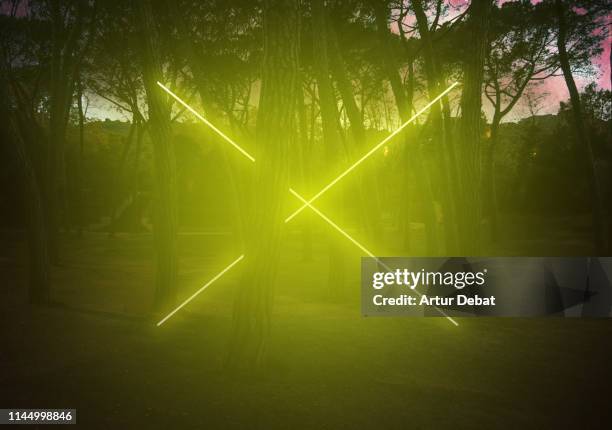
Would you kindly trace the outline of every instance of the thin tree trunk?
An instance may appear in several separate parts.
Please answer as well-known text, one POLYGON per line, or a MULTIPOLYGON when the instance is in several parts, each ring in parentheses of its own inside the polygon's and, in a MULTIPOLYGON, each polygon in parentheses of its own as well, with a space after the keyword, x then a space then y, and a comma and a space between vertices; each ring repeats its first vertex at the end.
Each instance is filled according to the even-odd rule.
POLYGON ((595 157, 590 139, 584 123, 580 98, 571 70, 571 66, 566 46, 567 28, 567 23, 566 18, 567 8, 561 0, 556 0, 556 6, 559 29, 557 43, 560 64, 567 87, 569 91, 575 130, 577 140, 584 152, 584 163, 589 183, 592 202, 593 236, 593 241, 597 255, 604 255, 607 246, 606 242, 607 240, 606 223, 604 220, 604 208, 602 191, 597 177, 595 157))
POLYGON ((65 150, 66 130, 72 105, 76 67, 81 59, 80 55, 77 51, 78 42, 82 34, 86 6, 86 2, 77 2, 73 25, 66 28, 64 12, 61 8, 61 2, 55 1, 50 3, 51 7, 52 27, 52 43, 49 122, 49 144, 47 158, 45 190, 46 207, 48 211, 49 257, 52 264, 59 264, 60 257, 59 236, 65 210, 66 177, 65 166, 65 150))
POLYGON ((348 78, 348 74, 340 48, 338 44, 337 36, 332 28, 329 24, 326 28, 328 29, 327 33, 329 41, 330 57, 329 55, 331 73, 336 83, 339 92, 342 99, 345 110, 350 123, 351 131, 354 137, 355 142, 359 145, 365 142, 365 131, 363 125, 363 115, 356 103, 352 85, 348 78))
POLYGON ((65 136, 67 120, 65 113, 65 107, 68 102, 67 92, 71 91, 66 87, 66 83, 62 81, 58 82, 54 81, 52 85, 52 94, 51 98, 49 140, 48 150, 46 190, 45 194, 47 202, 49 225, 49 256, 52 264, 59 264, 60 259, 59 238, 62 221, 62 202, 65 191, 65 136))
MULTIPOLYGON (((402 182, 402 201, 398 212, 399 218, 398 226, 402 239, 401 245, 406 252, 410 252, 412 239, 411 225, 412 207, 415 201, 415 197, 412 192, 411 183, 413 176, 410 169, 403 169, 402 182)), ((407 43, 406 36, 402 24, 398 20, 398 25, 400 32, 401 42, 408 59, 406 86, 406 102, 409 116, 414 112, 414 92, 415 86, 414 57, 411 53, 407 43)), ((410 138, 406 137, 402 152, 403 162, 406 166, 410 164, 411 160, 411 154, 414 150, 411 144, 410 138)), ((407 137, 409 132, 407 129, 407 137)))
POLYGON ((384 54, 383 59, 383 64, 386 76, 390 83, 391 87, 402 122, 406 121, 410 115, 410 109, 403 84, 402 83, 398 69, 398 65, 395 62, 395 56, 390 48, 391 36, 387 22, 388 10, 386 1, 374 0, 374 9, 378 35, 381 43, 384 54))
MULTIPOLYGON (((328 166, 337 166, 345 156, 341 143, 341 137, 339 131, 339 116, 336 98, 330 77, 328 54, 328 42, 327 38, 324 0, 312 0, 313 42, 313 52, 317 53, 314 58, 314 72, 317 82, 320 109, 322 122, 323 140, 328 166)), ((332 297, 338 299, 341 295, 339 289, 345 282, 345 273, 344 252, 335 236, 331 236, 328 241, 329 249, 329 271, 328 284, 332 297)), ((342 186, 339 186, 341 195, 340 199, 344 199, 342 186)))
MULTIPOLYGON (((451 140, 450 123, 450 109, 447 95, 442 100, 442 109, 438 103, 432 107, 429 115, 433 124, 433 132, 441 144, 437 146, 441 154, 441 159, 438 163, 445 174, 442 178, 443 190, 442 204, 444 211, 446 248, 447 254, 453 255, 457 253, 458 239, 458 234, 455 220, 457 212, 458 167, 455 153, 455 149, 451 140)), ((425 12, 421 0, 414 0, 413 5, 418 28, 423 44, 423 52, 428 91, 430 99, 436 97, 442 90, 443 78, 439 70, 438 58, 433 46, 433 39, 425 12)))
POLYGON ((21 181, 23 188, 23 193, 27 214, 27 232, 29 252, 29 281, 28 296, 31 303, 46 303, 50 301, 50 288, 48 274, 49 267, 48 246, 45 216, 42 197, 36 173, 22 137, 18 131, 9 113, 5 111, 1 115, 5 122, 0 131, 3 141, 9 142, 14 154, 16 163, 21 172, 21 181))
POLYGON ((313 26, 313 52, 317 53, 314 58, 314 70, 317 81, 319 104, 321 111, 323 138, 329 163, 336 163, 342 156, 342 149, 340 143, 340 137, 338 128, 339 116, 337 102, 330 77, 325 20, 324 4, 324 0, 312 0, 313 26))
POLYGON ((85 115, 82 102, 83 94, 82 76, 79 69, 77 81, 77 102, 78 116, 79 138, 79 153, 76 164, 76 181, 77 179, 76 192, 77 196, 74 211, 76 215, 75 224, 77 227, 78 235, 80 236, 83 230, 85 217, 84 210, 84 186, 83 182, 84 156, 84 131, 85 115))
POLYGON ((138 4, 140 14, 143 67, 143 78, 148 104, 149 120, 148 124, 153 148, 156 173, 155 178, 154 236, 157 255, 157 272, 154 305, 155 310, 161 310, 174 305, 176 298, 178 269, 177 240, 178 218, 177 179, 175 158, 171 124, 170 105, 165 95, 155 82, 163 80, 160 53, 159 36, 150 0, 140 0, 138 4))
MULTIPOLYGON (((306 109, 304 98, 304 92, 301 78, 298 82, 298 87, 297 91, 298 97, 297 107, 298 111, 299 135, 299 139, 298 158, 297 162, 299 166, 300 178, 303 190, 310 190, 312 182, 311 144, 308 133, 308 127, 306 109)), ((302 224, 302 245, 303 259, 306 261, 311 261, 313 257, 313 238, 312 223, 308 222, 302 224)))
MULTIPOLYGON (((350 128, 356 148, 363 150, 366 143, 366 137, 363 122, 363 106, 359 109, 356 102, 352 84, 349 79, 336 34, 326 14, 326 33, 328 41, 327 46, 330 52, 329 59, 329 66, 342 100, 345 112, 350 124, 350 128)), ((365 229, 369 231, 371 237, 380 237, 382 230, 380 219, 381 209, 378 181, 376 175, 372 174, 367 175, 367 166, 358 172, 360 184, 360 200, 361 212, 364 216, 365 229)))
POLYGON ((469 49, 464 66, 464 85, 461 101, 460 146, 460 155, 462 183, 462 202, 459 218, 462 237, 462 254, 470 256, 480 255, 482 248, 481 228, 482 214, 481 193, 482 179, 481 175, 482 129, 481 111, 482 105, 482 91, 489 19, 492 4, 491 0, 480 0, 472 3, 470 7, 470 14, 467 22, 469 34, 469 49))
POLYGON ((501 118, 497 109, 495 110, 490 128, 490 136, 485 151, 485 155, 483 165, 483 181, 482 185, 483 195, 483 205, 484 215, 489 217, 491 240, 492 242, 496 242, 499 238, 499 232, 498 209, 496 180, 495 169, 495 151, 498 143, 499 135, 499 130, 501 118))
POLYGON ((142 149, 142 144, 143 140, 148 124, 141 118, 136 131, 136 142, 131 180, 131 185, 130 194, 137 195, 140 189, 140 164, 142 149))

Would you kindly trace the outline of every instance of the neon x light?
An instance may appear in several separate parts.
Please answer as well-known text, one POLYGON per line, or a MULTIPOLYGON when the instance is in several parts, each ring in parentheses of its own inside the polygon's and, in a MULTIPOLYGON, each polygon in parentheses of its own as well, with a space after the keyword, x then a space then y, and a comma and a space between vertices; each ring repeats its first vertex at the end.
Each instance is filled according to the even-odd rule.
MULTIPOLYGON (((348 168, 336 178, 327 185, 309 200, 305 199, 294 190, 290 188, 289 192, 302 201, 303 205, 286 219, 285 223, 291 220, 305 208, 308 207, 312 210, 363 252, 374 259, 388 271, 393 270, 381 261, 371 252, 357 241, 330 219, 311 204, 345 176, 353 170, 411 123, 445 95, 453 89, 459 83, 455 82, 443 92, 416 113, 408 120, 348 168)), ((161 88, 204 123, 212 129, 221 137, 254 163, 256 159, 226 135, 169 89, 158 81, 157 83, 161 88)), ((226 267, 191 296, 183 302, 160 321, 156 325, 160 326, 182 308, 186 305, 243 259, 243 254, 226 267)), ((457 327, 458 323, 441 309, 435 307, 438 312, 445 317, 457 327)), ((415 289, 414 292, 421 296, 421 293, 415 289)))

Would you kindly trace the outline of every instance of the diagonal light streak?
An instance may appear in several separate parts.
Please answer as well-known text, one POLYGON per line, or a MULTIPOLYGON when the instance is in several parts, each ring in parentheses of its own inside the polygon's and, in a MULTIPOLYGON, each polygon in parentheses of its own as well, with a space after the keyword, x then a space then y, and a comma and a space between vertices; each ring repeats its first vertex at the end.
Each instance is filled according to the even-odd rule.
POLYGON ((171 96, 178 102, 193 114, 217 133, 221 137, 239 151, 246 157, 253 162, 255 162, 255 158, 231 139, 195 110, 168 88, 158 81, 157 84, 166 92, 171 96))
MULTIPOLYGON (((312 203, 348 174, 400 132, 428 109, 456 86, 459 82, 455 82, 447 88, 447 89, 432 100, 424 107, 417 112, 397 129, 369 151, 337 177, 328 184, 310 199, 306 203, 312 203)), ((286 224, 309 205, 305 203, 284 220, 286 224)))
MULTIPOLYGON (((296 197, 303 202, 305 207, 308 207, 312 210, 336 230, 355 245, 362 251, 369 256, 374 259, 389 272, 393 271, 390 267, 383 262, 370 251, 362 245, 355 239, 342 229, 335 223, 306 200, 294 190, 290 188, 290 192, 296 197)), ((433 307, 443 316, 456 326, 459 325, 454 319, 441 309, 435 306, 433 307)), ((410 290, 416 293, 420 297, 424 295, 415 288, 415 289, 410 290)))
MULTIPOLYGON (((302 206, 284 221, 288 222, 305 208, 309 207, 324 220, 366 254, 375 260, 388 271, 393 271, 388 266, 367 249, 311 204, 315 200, 317 199, 336 183, 349 173, 390 140, 457 85, 459 84, 455 82, 443 92, 416 113, 407 121, 368 152, 308 201, 292 189, 289 190, 293 195, 303 202, 302 206)), ((216 132, 221 137, 254 163, 256 159, 226 135, 169 89, 161 83, 157 82, 160 87, 190 112, 216 132)), ((156 324, 159 327, 213 283, 220 278, 234 266, 244 258, 243 254, 226 267, 197 291, 156 324)), ((455 325, 459 325, 456 321, 439 308, 435 307, 437 311, 455 325)), ((416 290, 412 290, 421 297, 423 294, 416 290)))
POLYGON ((290 192, 296 197, 302 201, 305 205, 310 208, 330 225, 350 241, 354 244, 362 251, 369 256, 376 259, 378 258, 356 240, 343 230, 335 223, 316 208, 313 206, 294 190, 290 188, 290 192))
POLYGON ((209 281, 202 287, 177 307, 165 317, 157 323, 158 328, 160 326, 177 312, 191 301, 213 283, 220 278, 235 265, 244 258, 244 254, 240 256, 209 281))

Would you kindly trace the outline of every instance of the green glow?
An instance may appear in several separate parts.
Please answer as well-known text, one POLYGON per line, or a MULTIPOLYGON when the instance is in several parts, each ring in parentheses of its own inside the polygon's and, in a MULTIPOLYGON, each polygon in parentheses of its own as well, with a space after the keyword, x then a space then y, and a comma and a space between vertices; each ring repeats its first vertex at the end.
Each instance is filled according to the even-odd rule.
POLYGON ((186 305, 209 286, 221 277, 235 265, 245 257, 242 255, 236 259, 208 282, 191 296, 182 303, 165 317, 157 323, 158 328, 160 326, 177 312, 186 305))
POLYGON ((407 126, 427 110, 435 103, 454 88, 458 83, 457 81, 451 85, 443 92, 431 101, 424 107, 417 112, 397 129, 369 151, 352 165, 322 189, 293 213, 284 220, 288 222, 292 219, 311 203, 317 199, 344 177, 384 145, 407 126))
POLYGON ((231 139, 195 110, 164 85, 158 81, 157 84, 166 92, 198 118, 216 132, 220 136, 234 147, 250 160, 255 163, 255 158, 231 139))

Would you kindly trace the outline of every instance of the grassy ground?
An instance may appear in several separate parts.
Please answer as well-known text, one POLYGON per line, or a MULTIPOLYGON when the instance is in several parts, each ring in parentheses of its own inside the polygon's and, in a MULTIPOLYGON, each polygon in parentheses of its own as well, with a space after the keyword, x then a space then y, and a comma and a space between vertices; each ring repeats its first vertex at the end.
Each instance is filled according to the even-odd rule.
MULTIPOLYGON (((612 399, 612 320, 539 319, 460 319, 458 328, 439 318, 361 318, 358 301, 339 304, 330 300, 326 287, 326 258, 300 261, 297 238, 288 240, 278 287, 268 364, 258 374, 228 374, 222 367, 231 321, 231 305, 237 272, 231 272, 160 329, 148 316, 154 275, 151 236, 121 235, 111 240, 100 234, 86 234, 81 238, 67 236, 64 241, 64 265, 53 270, 55 306, 31 306, 24 304, 23 290, 26 281, 25 252, 23 242, 5 237, 0 257, 0 407, 76 408, 81 428, 207 428, 266 429, 275 428, 358 429, 377 428, 609 428, 612 399)), ((226 236, 181 235, 181 298, 189 294, 236 257, 226 236)), ((358 297, 357 278, 347 281, 348 296, 358 297)), ((347 251, 356 269, 359 263, 357 256, 347 251)))

